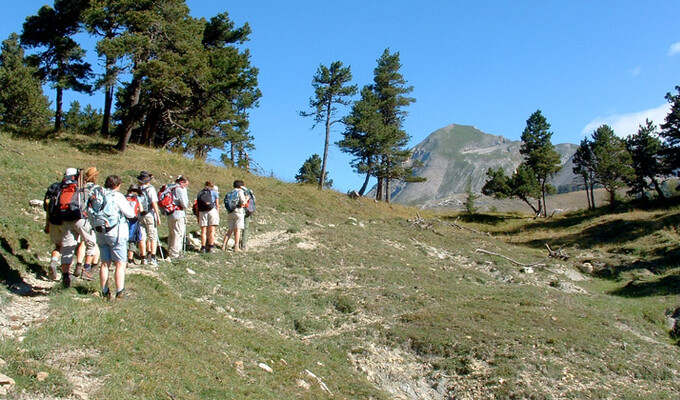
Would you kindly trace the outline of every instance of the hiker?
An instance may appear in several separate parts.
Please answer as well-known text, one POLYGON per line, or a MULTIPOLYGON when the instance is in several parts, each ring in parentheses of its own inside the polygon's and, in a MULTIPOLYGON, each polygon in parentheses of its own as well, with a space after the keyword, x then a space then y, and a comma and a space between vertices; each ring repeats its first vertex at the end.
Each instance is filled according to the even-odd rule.
POLYGON ((214 247, 215 231, 220 222, 219 209, 219 194, 217 186, 213 185, 212 181, 207 181, 204 188, 198 193, 196 201, 198 212, 199 224, 201 231, 201 253, 210 253, 214 247))
POLYGON ((140 259, 144 260, 145 258, 146 242, 143 237, 139 219, 140 213, 140 196, 143 196, 142 192, 138 185, 133 184, 128 187, 126 198, 134 212, 135 216, 134 218, 128 218, 129 233, 128 242, 128 248, 127 265, 135 264, 133 245, 136 245, 140 253, 140 259))
POLYGON ((114 277, 116 289, 116 299, 124 299, 125 281, 125 273, 129 230, 126 218, 134 218, 134 211, 120 190, 122 179, 116 175, 111 175, 106 178, 104 186, 104 199, 99 211, 95 211, 95 229, 101 256, 100 283, 103 298, 111 299, 112 294, 108 286, 109 269, 113 262, 115 268, 114 277))
POLYGON ((222 250, 225 250, 228 242, 232 234, 234 235, 234 247, 233 249, 236 253, 241 251, 239 244, 241 236, 241 232, 244 228, 245 209, 243 208, 247 201, 244 192, 241 188, 243 185, 243 181, 239 180, 234 180, 233 185, 234 189, 225 196, 225 207, 229 213, 228 216, 228 231, 223 241, 222 250))
POLYGON ((51 258, 49 274, 49 279, 55 281, 59 280, 58 271, 60 266, 61 250, 61 239, 63 235, 62 228, 62 222, 59 217, 57 211, 59 190, 61 185, 61 181, 57 181, 48 187, 45 194, 43 207, 46 212, 46 218, 44 232, 50 235, 50 242, 54 247, 51 253, 51 258))
POLYGON ((93 259, 96 252, 96 240, 88 221, 85 217, 86 200, 84 195, 82 171, 72 168, 68 168, 65 173, 60 187, 59 202, 59 213, 62 220, 62 233, 61 244, 62 254, 61 258, 62 280, 62 284, 66 289, 71 286, 70 269, 78 242, 78 235, 85 243, 86 249, 86 253, 84 261, 84 268, 90 268, 93 259))
POLYGON ((141 171, 137 179, 139 187, 142 192, 142 196, 139 196, 140 204, 140 225, 142 237, 146 244, 143 251, 140 247, 140 257, 142 257, 142 264, 148 264, 157 265, 157 259, 156 254, 159 243, 158 236, 158 227, 160 224, 160 211, 158 205, 158 197, 157 192, 154 186, 150 184, 154 176, 146 171, 141 171))
POLYGON ((241 189, 242 189, 247 200, 245 210, 244 222, 244 226, 243 230, 241 234, 240 249, 243 251, 247 251, 247 241, 249 230, 250 218, 255 209, 255 196, 253 191, 249 188, 242 186, 241 189))
MULTIPOLYGON (((76 268, 74 272, 74 276, 90 281, 94 280, 92 272, 96 267, 99 261, 99 251, 98 246, 95 246, 95 254, 90 265, 86 267, 82 264, 83 259, 83 255, 86 251, 86 247, 85 242, 79 240, 80 242, 76 253, 77 261, 76 268)), ((96 183, 100 173, 95 166, 87 168, 84 172, 84 195, 89 208, 89 200, 96 190, 101 190, 101 187, 96 183)), ((88 213, 87 217, 91 233, 96 243, 96 236, 93 229, 93 219, 88 207, 88 213)))
POLYGON ((180 174, 173 185, 166 185, 171 189, 173 207, 171 212, 168 213, 169 234, 168 239, 168 261, 183 257, 183 247, 186 231, 186 210, 189 204, 187 189, 190 180, 184 176, 180 174))

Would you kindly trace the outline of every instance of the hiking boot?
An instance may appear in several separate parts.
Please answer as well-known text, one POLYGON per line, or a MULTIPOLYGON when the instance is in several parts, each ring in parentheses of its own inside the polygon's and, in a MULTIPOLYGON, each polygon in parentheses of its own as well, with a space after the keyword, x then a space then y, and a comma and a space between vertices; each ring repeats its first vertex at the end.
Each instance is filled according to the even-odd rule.
POLYGON ((88 269, 83 269, 81 274, 80 278, 87 281, 93 281, 94 279, 93 275, 91 273, 91 268, 86 268, 88 269))
POLYGON ((157 266, 157 259, 156 255, 149 255, 149 263, 154 266, 157 266))
POLYGON ((146 257, 143 257, 141 261, 141 265, 147 265, 148 263, 148 261, 146 257))
POLYGON ((62 286, 65 288, 70 288, 71 284, 70 275, 69 273, 62 273, 62 286))
POLYGON ((202 246, 199 251, 199 253, 204 253, 208 252, 208 251, 205 246, 202 246))
POLYGON ((76 266, 75 270, 73 274, 76 277, 80 277, 82 273, 83 267, 84 266, 80 263, 79 262, 76 266))
POLYGON ((58 281, 59 279, 58 272, 58 268, 60 264, 59 260, 52 260, 50 264, 49 279, 53 281, 58 281))
POLYGON ((118 301, 124 300, 126 298, 125 293, 125 289, 121 289, 119 292, 118 290, 115 296, 115 300, 118 301))
POLYGON ((103 299, 109 301, 112 299, 112 293, 109 289, 108 287, 105 287, 101 294, 103 299))

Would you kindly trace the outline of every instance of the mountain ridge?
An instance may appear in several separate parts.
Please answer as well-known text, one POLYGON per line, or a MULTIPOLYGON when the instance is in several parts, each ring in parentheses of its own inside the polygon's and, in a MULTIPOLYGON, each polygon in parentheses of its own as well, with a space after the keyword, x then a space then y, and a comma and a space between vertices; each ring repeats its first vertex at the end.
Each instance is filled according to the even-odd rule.
MULTIPOLYGON (((409 162, 417 162, 422 165, 414 168, 415 176, 428 178, 425 182, 412 183, 399 181, 392 184, 391 201, 402 204, 423 206, 465 192, 469 180, 473 192, 479 193, 486 180, 486 173, 489 168, 502 168, 510 175, 524 158, 519 152, 522 142, 484 132, 473 126, 467 125, 451 124, 435 131, 418 144, 412 148, 412 156, 409 162)), ((576 178, 572 171, 573 164, 571 159, 578 146, 570 143, 555 144, 555 149, 560 155, 563 167, 549 182, 556 187, 575 184, 576 178)))

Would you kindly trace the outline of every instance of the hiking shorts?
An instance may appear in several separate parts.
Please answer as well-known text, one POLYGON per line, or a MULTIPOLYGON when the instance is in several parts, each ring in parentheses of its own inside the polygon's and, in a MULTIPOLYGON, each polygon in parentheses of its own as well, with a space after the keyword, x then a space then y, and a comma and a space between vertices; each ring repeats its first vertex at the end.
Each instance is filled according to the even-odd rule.
POLYGON ((201 227, 210 226, 217 226, 220 222, 220 218, 218 209, 216 207, 208 211, 199 211, 199 224, 201 227))
MULTIPOLYGON (((125 262, 127 261, 127 256, 128 244, 126 240, 115 235, 112 235, 97 233, 97 239, 100 252, 100 260, 103 262, 116 262, 120 261, 125 262)), ((117 232, 118 230, 114 228, 113 232, 117 232)))
POLYGON ((87 256, 94 256, 96 253, 96 239, 92 232, 89 223, 86 219, 80 219, 76 221, 64 221, 62 227, 63 232, 62 239, 62 257, 61 261, 62 265, 72 263, 75 252, 78 245, 78 237, 80 236, 85 243, 87 256))
POLYGON ((140 218, 140 228, 141 226, 143 240, 145 238, 151 241, 158 242, 158 231, 154 219, 154 213, 150 212, 140 218))
POLYGON ((53 245, 57 246, 61 246, 63 233, 62 225, 58 225, 52 224, 50 222, 49 229, 50 241, 53 245))
POLYGON ((243 208, 238 208, 234 211, 228 214, 228 229, 244 229, 245 211, 243 208))

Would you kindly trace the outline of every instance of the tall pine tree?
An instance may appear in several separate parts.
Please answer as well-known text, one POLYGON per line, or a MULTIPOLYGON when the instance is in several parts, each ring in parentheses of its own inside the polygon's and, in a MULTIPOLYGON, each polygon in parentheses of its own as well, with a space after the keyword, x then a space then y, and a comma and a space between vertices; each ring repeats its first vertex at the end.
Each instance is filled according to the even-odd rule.
POLYGON ((25 61, 24 52, 19 43, 19 36, 14 32, 2 44, 2 49, 0 55, 0 102, 0 123, 5 129, 18 133, 35 133, 44 129, 49 122, 51 115, 48 98, 43 94, 42 85, 35 75, 35 68, 28 66, 25 61))
POLYGON ((540 186, 540 195, 543 206, 543 216, 547 217, 546 193, 555 189, 547 183, 549 178, 561 169, 561 161, 559 155, 551 142, 552 132, 550 132, 550 125, 539 109, 530 116, 526 123, 526 127, 521 136, 522 144, 519 152, 524 156, 524 162, 529 169, 533 172, 540 186))
POLYGON ((56 90, 55 131, 60 131, 63 113, 63 90, 73 90, 81 92, 90 92, 91 88, 88 81, 91 76, 91 65, 83 60, 85 52, 72 37, 81 30, 81 16, 88 6, 89 0, 55 0, 53 8, 46 5, 40 8, 37 14, 27 18, 23 26, 23 31, 21 35, 21 42, 24 47, 44 49, 28 59, 37 67, 41 79, 50 82, 56 90))
POLYGON ((345 106, 350 104, 350 97, 357 93, 357 85, 347 85, 352 81, 352 76, 350 67, 343 67, 342 62, 336 61, 331 63, 329 67, 322 65, 319 66, 312 80, 312 85, 315 91, 315 95, 309 99, 309 105, 314 111, 310 113, 308 112, 300 112, 300 116, 314 117, 315 125, 321 123, 325 123, 325 141, 320 174, 318 184, 319 190, 325 186, 325 178, 330 137, 331 126, 336 123, 343 121, 340 119, 336 119, 339 105, 345 106))

